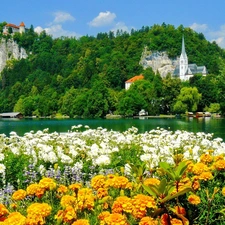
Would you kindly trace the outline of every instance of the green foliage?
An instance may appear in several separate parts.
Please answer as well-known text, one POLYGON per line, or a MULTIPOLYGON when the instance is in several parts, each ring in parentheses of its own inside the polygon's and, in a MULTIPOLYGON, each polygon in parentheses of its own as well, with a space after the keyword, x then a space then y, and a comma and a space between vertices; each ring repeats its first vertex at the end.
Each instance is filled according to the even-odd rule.
MULTIPOLYGON (((78 38, 61 37, 54 39, 44 31, 39 34, 35 33, 32 25, 24 34, 17 33, 13 35, 13 39, 22 47, 26 49, 29 57, 19 61, 13 60, 7 61, 7 67, 1 72, 0 99, 0 106, 2 111, 12 111, 20 108, 26 115, 38 114, 43 116, 61 113, 73 116, 103 117, 110 112, 115 112, 126 116, 135 115, 143 108, 152 115, 163 113, 167 114, 171 113, 174 105, 177 113, 187 110, 202 110, 211 103, 220 102, 221 112, 225 111, 224 87, 225 79, 223 66, 224 62, 224 51, 215 43, 211 43, 206 40, 203 34, 199 34, 188 28, 182 26, 176 27, 163 23, 162 25, 144 26, 139 30, 132 29, 131 34, 121 31, 97 34, 96 37, 90 36, 85 36, 78 38), (153 51, 167 51, 171 58, 177 57, 180 53, 181 38, 184 33, 186 40, 186 49, 190 63, 194 62, 200 65, 206 65, 209 73, 206 77, 196 76, 190 80, 190 87, 196 87, 202 96, 201 100, 179 100, 175 101, 181 90, 181 81, 177 79, 172 79, 169 75, 163 79, 149 68, 145 70, 139 65, 140 58, 145 45, 153 51), (130 91, 124 92, 124 82, 130 78, 141 73, 145 76, 145 82, 137 82, 130 91), (37 89, 34 96, 32 88, 34 85, 37 89)), ((2 22, 0 26, 0 34, 6 22, 2 22)), ((6 39, 12 38, 9 34, 6 39)))

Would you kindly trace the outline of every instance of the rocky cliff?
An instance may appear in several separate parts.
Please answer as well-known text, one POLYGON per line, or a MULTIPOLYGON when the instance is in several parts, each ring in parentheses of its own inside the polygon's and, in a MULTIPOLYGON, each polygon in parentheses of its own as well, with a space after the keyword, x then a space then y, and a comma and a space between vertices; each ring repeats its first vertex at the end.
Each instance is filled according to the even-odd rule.
POLYGON ((140 65, 142 65, 144 69, 151 67, 155 73, 158 71, 160 73, 161 77, 164 77, 169 73, 173 74, 175 68, 178 64, 179 63, 178 60, 173 60, 169 58, 166 52, 161 52, 155 51, 157 52, 152 52, 147 50, 147 48, 146 46, 142 54, 140 62, 140 65))
POLYGON ((0 73, 3 70, 6 64, 7 60, 9 60, 14 59, 19 60, 23 58, 27 58, 28 55, 27 54, 25 50, 25 49, 19 47, 17 43, 12 39, 10 39, 6 41, 5 39, 1 39, 0 42, 0 73))

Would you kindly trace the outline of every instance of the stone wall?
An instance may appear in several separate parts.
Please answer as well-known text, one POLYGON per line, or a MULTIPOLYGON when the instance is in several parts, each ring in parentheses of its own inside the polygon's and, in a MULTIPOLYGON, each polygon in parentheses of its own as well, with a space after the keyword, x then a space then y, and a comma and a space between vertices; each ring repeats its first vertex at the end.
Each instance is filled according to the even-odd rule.
POLYGON ((9 60, 14 59, 19 60, 23 58, 27 58, 28 56, 25 50, 25 49, 19 47, 17 43, 12 39, 9 39, 7 42, 5 39, 1 39, 0 42, 0 73, 3 70, 6 65, 7 60, 9 60))

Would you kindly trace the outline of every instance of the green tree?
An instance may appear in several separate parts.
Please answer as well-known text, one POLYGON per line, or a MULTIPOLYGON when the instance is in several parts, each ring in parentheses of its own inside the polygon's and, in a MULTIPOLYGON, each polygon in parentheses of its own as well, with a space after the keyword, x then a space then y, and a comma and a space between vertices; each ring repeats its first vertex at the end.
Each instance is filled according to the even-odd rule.
POLYGON ((183 87, 180 92, 180 93, 177 98, 175 105, 173 107, 173 111, 176 113, 183 113, 186 111, 196 111, 200 100, 201 100, 201 94, 199 94, 198 89, 195 87, 183 87))

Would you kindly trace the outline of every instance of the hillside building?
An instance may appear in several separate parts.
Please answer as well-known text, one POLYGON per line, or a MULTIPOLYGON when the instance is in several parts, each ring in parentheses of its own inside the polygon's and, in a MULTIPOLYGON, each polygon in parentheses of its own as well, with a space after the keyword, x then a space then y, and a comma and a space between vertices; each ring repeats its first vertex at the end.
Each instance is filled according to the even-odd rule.
POLYGON ((195 64, 188 64, 188 58, 185 49, 184 36, 182 39, 182 47, 181 54, 179 60, 179 65, 177 65, 173 73, 173 76, 178 77, 183 81, 187 81, 188 80, 196 74, 202 74, 204 77, 207 73, 207 70, 205 66, 198 66, 195 64))
POLYGON ((22 34, 23 33, 25 33, 27 29, 26 30, 24 22, 21 22, 19 26, 12 24, 9 23, 4 26, 3 29, 3 34, 8 35, 6 34, 12 33, 13 34, 18 32, 22 34), (10 31, 11 29, 11 32, 10 31))
POLYGON ((144 79, 144 77, 141 73, 140 75, 135 76, 131 78, 125 82, 125 90, 128 90, 133 82, 135 82, 135 81, 144 79))

